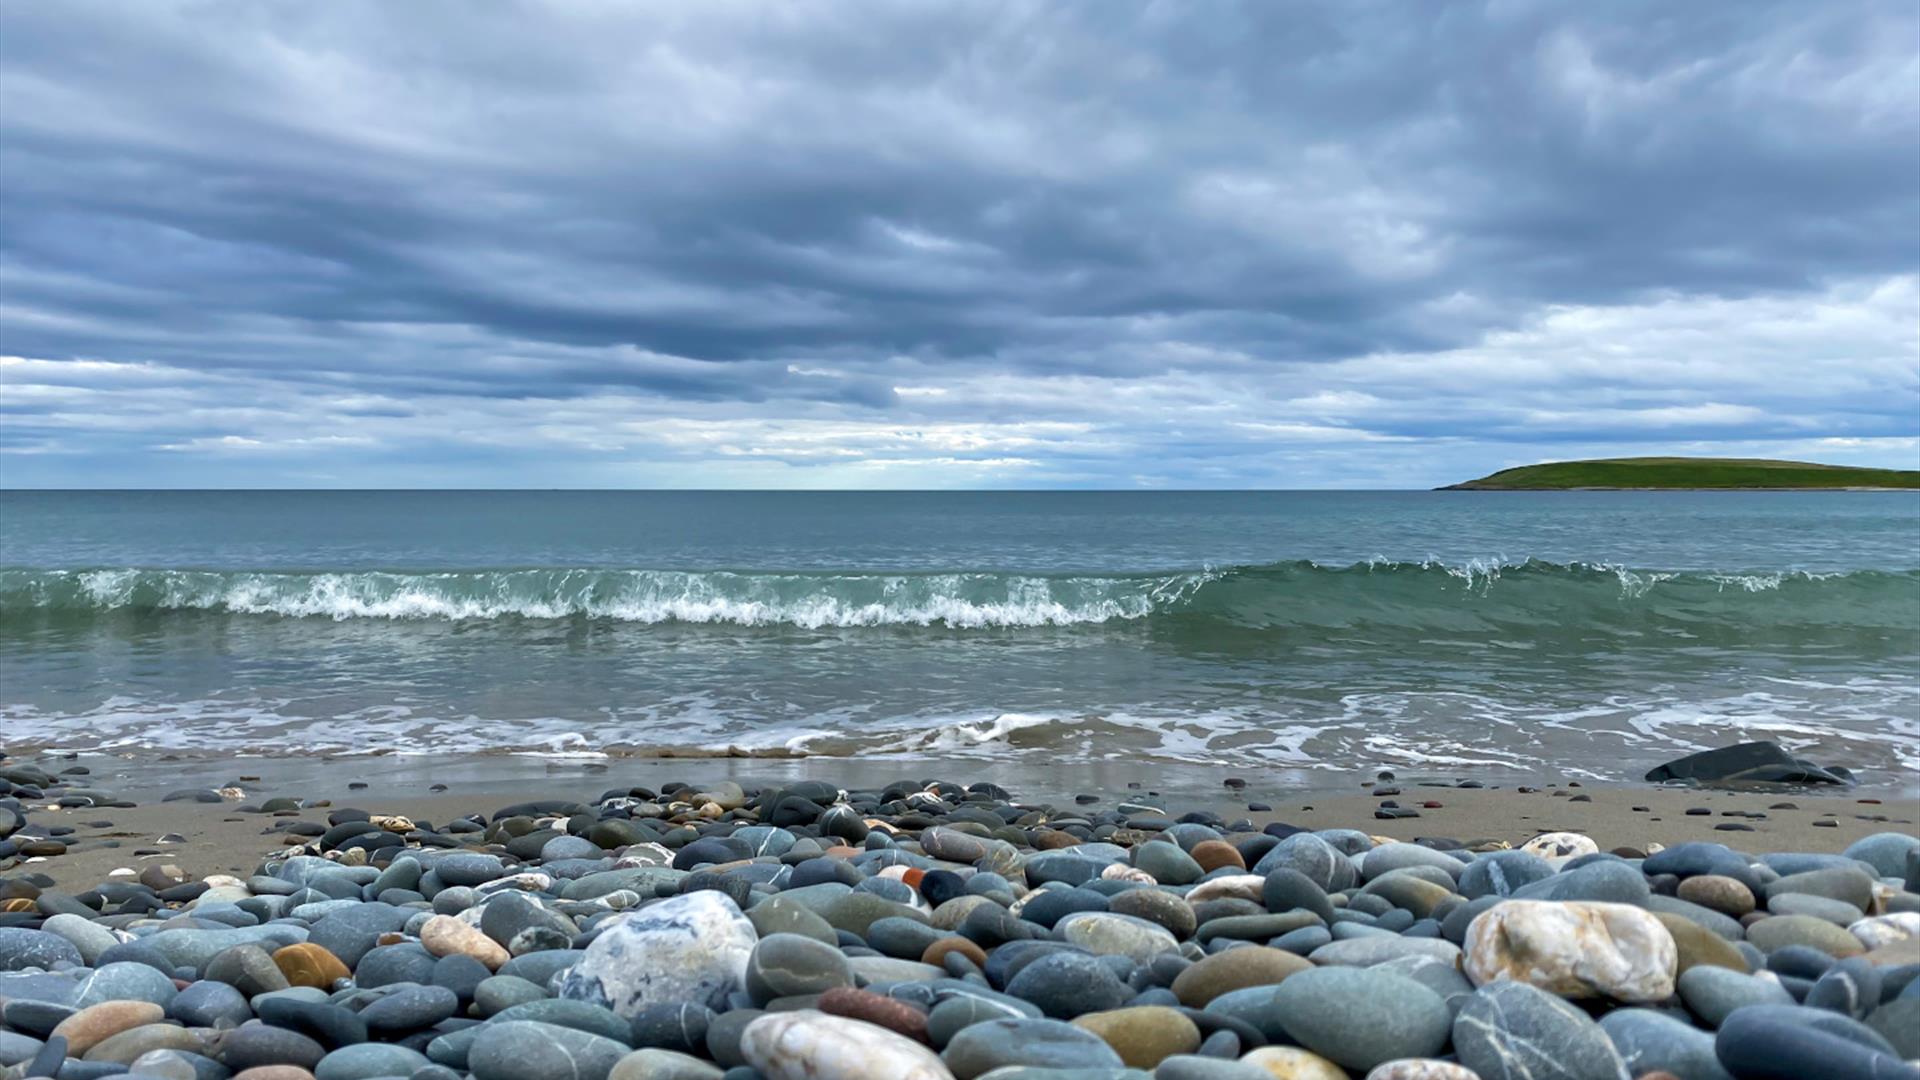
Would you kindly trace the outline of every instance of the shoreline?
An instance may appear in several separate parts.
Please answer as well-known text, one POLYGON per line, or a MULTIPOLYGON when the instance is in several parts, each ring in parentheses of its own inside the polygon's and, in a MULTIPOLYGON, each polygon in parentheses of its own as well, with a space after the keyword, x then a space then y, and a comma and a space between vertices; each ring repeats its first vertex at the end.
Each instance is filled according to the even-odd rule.
POLYGON ((643 769, 579 762, 411 760, 383 771, 330 760, 156 758, 81 765, 78 755, 1 763, 0 819, 0 1077, 68 1075, 72 1057, 154 1075, 309 1080, 408 1075, 421 1080, 721 1080, 745 1064, 753 1075, 841 1080, 992 1080, 1011 1066, 1065 1067, 1090 1080, 1233 1080, 1254 1075, 1380 1080, 1497 1077, 1521 1048, 1553 1046, 1568 1076, 1655 1076, 1715 1059, 1737 1080, 1823 1073, 1815 1063, 1850 1054, 1860 1076, 1905 1076, 1902 1058, 1920 1058, 1920 858, 1910 806, 1860 794, 1566 784, 1481 786, 1380 772, 1338 792, 1124 762, 1025 770, 979 763, 713 760, 643 769), (739 782, 716 775, 775 765, 788 776, 739 782), (1822 1008, 1844 1008, 1853 1027, 1834 1035, 1822 1008))
POLYGON ((1390 781, 1371 771, 1240 770, 1127 762, 1033 764, 962 759, 706 758, 596 760, 505 755, 304 758, 90 754, 8 757, 0 765, 32 765, 53 773, 79 767, 72 786, 136 804, 49 809, 52 799, 32 803, 32 823, 72 828, 64 855, 20 864, 65 886, 84 886, 117 870, 170 862, 194 874, 237 873, 301 837, 277 831, 290 821, 325 822, 332 811, 349 808, 439 824, 531 799, 567 799, 590 805, 608 792, 638 785, 657 790, 682 782, 697 788, 732 782, 748 790, 812 781, 876 789, 899 780, 988 780, 1007 789, 1016 803, 1096 810, 1129 798, 1251 822, 1256 830, 1278 822, 1306 829, 1354 828, 1400 841, 1442 837, 1464 842, 1493 841, 1518 847, 1537 833, 1584 832, 1604 850, 1707 840, 1755 849, 1835 852, 1877 831, 1914 829, 1914 785, 1896 789, 1781 787, 1745 790, 1609 783, 1549 776, 1499 777, 1393 771, 1390 781), (222 802, 165 801, 168 794, 228 789, 222 802), (262 814, 257 808, 271 798, 301 801, 298 813, 262 814), (1391 819, 1374 816, 1387 801, 1418 815, 1391 819))

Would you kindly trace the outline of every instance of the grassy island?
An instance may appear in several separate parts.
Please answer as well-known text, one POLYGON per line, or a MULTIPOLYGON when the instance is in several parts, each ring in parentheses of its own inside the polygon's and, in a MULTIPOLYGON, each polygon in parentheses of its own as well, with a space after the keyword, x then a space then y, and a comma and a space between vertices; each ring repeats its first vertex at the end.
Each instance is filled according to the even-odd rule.
POLYGON ((1776 460, 1675 457, 1643 457, 1546 463, 1503 470, 1475 480, 1447 486, 1438 490, 1631 490, 1654 489, 1797 490, 1873 490, 1920 489, 1920 470, 1877 469, 1776 460))

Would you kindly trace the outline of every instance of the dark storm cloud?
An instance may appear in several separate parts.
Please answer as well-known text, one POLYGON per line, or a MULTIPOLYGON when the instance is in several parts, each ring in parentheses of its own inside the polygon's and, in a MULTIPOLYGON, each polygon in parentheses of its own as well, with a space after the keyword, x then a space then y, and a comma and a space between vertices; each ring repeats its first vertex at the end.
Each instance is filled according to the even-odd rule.
POLYGON ((1781 443, 1850 438, 1859 454, 1914 457, 1919 400, 1910 332, 1920 251, 1920 17, 1909 4, 1010 4, 1006 5, 70 4, 0 7, 0 353, 27 359, 4 370, 9 482, 74 482, 94 467, 140 477, 143 451, 185 456, 181 476, 384 480, 404 460, 426 481, 580 468, 583 482, 736 482, 764 461, 850 483, 863 462, 920 482, 1361 482, 1418 460, 1435 469, 1586 444, 1781 443), (1819 373, 1815 385, 1782 385, 1781 370, 1819 373), (894 432, 939 431, 937 450, 894 432))

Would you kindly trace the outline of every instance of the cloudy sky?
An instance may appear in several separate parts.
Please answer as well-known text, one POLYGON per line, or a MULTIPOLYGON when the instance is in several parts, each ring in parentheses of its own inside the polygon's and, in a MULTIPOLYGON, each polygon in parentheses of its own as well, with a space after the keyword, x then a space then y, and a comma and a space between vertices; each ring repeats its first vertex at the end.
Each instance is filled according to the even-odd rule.
POLYGON ((1555 457, 1677 452, 1777 456, 1920 467, 1920 8, 1909 2, 1113 3, 94 3, 0 4, 0 486, 1415 487, 1555 457))

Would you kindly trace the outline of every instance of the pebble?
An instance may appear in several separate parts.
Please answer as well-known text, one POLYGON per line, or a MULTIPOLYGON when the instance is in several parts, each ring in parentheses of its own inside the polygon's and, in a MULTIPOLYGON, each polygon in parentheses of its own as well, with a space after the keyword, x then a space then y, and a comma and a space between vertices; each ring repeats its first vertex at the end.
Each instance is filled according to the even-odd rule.
POLYGON ((291 855, 200 880, 161 860, 71 894, 22 873, 0 877, 0 1049, 12 1061, 65 1052, 160 1080, 209 1080, 226 1069, 249 1080, 576 1080, 800 1080, 886 1075, 1043 1080, 1252 1080, 1277 1076, 1428 1080, 1660 1077, 1753 1080, 1786 1062, 1887 1069, 1920 1038, 1920 840, 1884 832, 1834 852, 1743 853, 1723 844, 1627 845, 1603 853, 1577 828, 1517 837, 1388 841, 1359 830, 1252 825, 1127 797, 1048 808, 993 788, 920 781, 861 791, 808 781, 760 791, 734 784, 615 789, 597 803, 537 802, 435 826, 365 810, 272 799, 291 855), (1715 1034, 1729 1028, 1772 1031, 1770 1058, 1715 1034))
POLYGON ((922 1044, 875 1025, 814 1010, 763 1014, 746 1026, 740 1041, 740 1053, 745 1062, 769 1080, 812 1080, 823 1077, 883 1076, 900 1080, 946 1080, 953 1075, 939 1056, 922 1044))
POLYGON ((119 1000, 102 1002, 83 1009, 61 1021, 50 1033, 49 1038, 65 1038, 69 1056, 84 1058, 93 1047, 122 1032, 145 1025, 157 1024, 165 1018, 165 1010, 152 1002, 119 1000))
POLYGON ((1117 1053, 1125 1065, 1152 1070, 1167 1057, 1195 1052, 1201 1045, 1201 1033, 1193 1020, 1177 1009, 1165 1006, 1136 1006, 1107 1011, 1083 1014, 1071 1022, 1097 1035, 1117 1053))
POLYGON ((974 1080, 1000 1067, 1016 1065, 1058 1069, 1125 1068, 1122 1059, 1104 1040, 1090 1031, 1056 1019, 990 1019, 968 1025, 957 1033, 942 1053, 942 1059, 958 1080, 974 1080))
POLYGON ((1287 1045, 1256 1048, 1239 1059, 1239 1064, 1252 1065, 1273 1080, 1349 1080, 1349 1074, 1333 1061, 1304 1049, 1287 1045))
POLYGON ((1654 1002, 1672 996, 1677 969, 1677 952, 1672 936, 1655 916, 1639 908, 1624 904, 1509 900, 1497 904, 1470 923, 1465 946, 1465 973, 1478 985, 1505 979, 1520 981, 1565 997, 1605 997, 1624 1002, 1654 1002))
POLYGON ((467 1065, 475 1080, 603 1080, 631 1048, 606 1037, 554 1024, 515 1020, 483 1024, 468 1049, 467 1065))
POLYGON ((1627 1069, 1604 1031, 1588 1015, 1559 998, 1524 982, 1501 980, 1482 987, 1464 1001, 1451 1027, 1452 1046, 1461 1063, 1480 1076, 1521 1080, 1627 1080, 1627 1069))
POLYGON ((1407 976, 1372 969, 1325 967, 1299 973, 1282 982, 1273 999, 1282 1027, 1293 1040, 1343 1067, 1366 1070, 1393 1058, 1433 1056, 1447 1045, 1453 1017, 1442 997, 1407 976))

